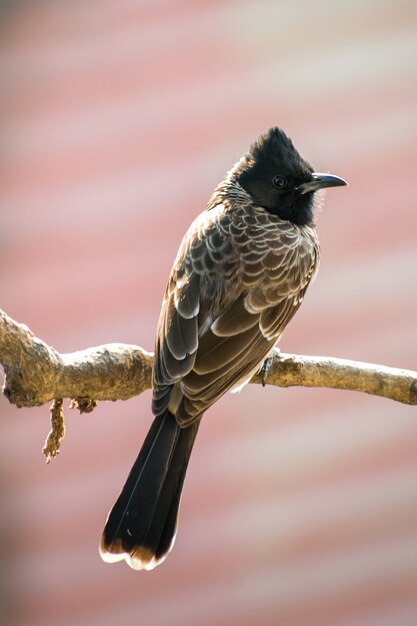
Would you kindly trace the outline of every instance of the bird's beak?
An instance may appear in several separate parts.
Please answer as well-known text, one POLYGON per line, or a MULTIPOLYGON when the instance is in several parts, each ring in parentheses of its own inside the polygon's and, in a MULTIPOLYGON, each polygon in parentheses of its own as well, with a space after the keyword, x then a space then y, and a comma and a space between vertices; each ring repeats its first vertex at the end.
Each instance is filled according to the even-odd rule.
POLYGON ((297 187, 297 191, 303 194, 316 191, 320 189, 328 187, 345 186, 347 185, 347 182, 343 179, 337 176, 329 174, 321 173, 312 173, 312 180, 307 182, 303 183, 297 187))

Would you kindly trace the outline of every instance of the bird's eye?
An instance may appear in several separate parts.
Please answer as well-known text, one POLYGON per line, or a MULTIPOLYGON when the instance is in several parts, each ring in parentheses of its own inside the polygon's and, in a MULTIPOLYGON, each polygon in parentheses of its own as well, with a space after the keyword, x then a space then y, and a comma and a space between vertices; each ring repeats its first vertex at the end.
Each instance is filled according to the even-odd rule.
POLYGON ((287 181, 285 177, 278 175, 276 176, 274 176, 272 180, 273 185, 279 189, 283 189, 287 185, 287 181))

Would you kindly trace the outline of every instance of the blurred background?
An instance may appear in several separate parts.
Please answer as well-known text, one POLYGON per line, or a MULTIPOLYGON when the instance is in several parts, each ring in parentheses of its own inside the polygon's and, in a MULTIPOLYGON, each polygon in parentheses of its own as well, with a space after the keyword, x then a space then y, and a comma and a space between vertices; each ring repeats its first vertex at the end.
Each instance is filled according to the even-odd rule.
MULTIPOLYGON (((167 277, 183 233, 227 171, 259 133, 276 124, 284 128, 304 157, 321 170, 344 176, 350 187, 329 191, 317 223, 323 252, 321 272, 280 344, 285 352, 345 357, 416 370, 417 226, 415 155, 417 136, 417 6, 414 0, 321 1, 97 0, 67 2, 24 0, 0 4, 0 205, 0 307, 61 352, 112 342, 132 342, 153 350, 154 332, 167 277)), ((203 626, 415 626, 417 622, 417 410, 388 400, 323 389, 247 388, 237 395, 224 397, 205 417, 186 480, 176 547, 165 563, 151 573, 135 572, 123 564, 103 564, 96 550, 106 516, 125 479, 150 423, 150 392, 127 402, 101 403, 90 416, 66 409, 67 431, 60 456, 47 467, 40 451, 49 428, 48 407, 18 410, 1 397, 0 478, 0 622, 12 626, 111 626, 115 624, 203 626)))

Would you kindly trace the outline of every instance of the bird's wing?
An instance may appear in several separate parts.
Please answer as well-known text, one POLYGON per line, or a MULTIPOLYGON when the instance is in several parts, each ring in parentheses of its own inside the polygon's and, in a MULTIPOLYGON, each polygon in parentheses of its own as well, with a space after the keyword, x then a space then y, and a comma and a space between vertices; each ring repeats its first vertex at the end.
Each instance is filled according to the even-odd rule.
POLYGON ((225 392, 248 378, 260 365, 298 308, 313 273, 317 255, 314 244, 297 229, 260 209, 228 213, 219 211, 210 217, 198 218, 185 236, 171 274, 159 320, 155 351, 153 410, 158 415, 168 407, 175 413, 178 423, 185 426, 196 419, 225 392))

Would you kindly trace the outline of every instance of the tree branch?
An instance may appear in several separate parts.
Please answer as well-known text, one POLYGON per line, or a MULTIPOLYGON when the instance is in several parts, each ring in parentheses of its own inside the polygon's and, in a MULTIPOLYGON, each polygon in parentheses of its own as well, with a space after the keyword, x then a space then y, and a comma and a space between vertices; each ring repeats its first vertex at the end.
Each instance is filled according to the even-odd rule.
MULTIPOLYGON (((270 358, 264 383, 284 387, 296 386, 315 387, 323 387, 362 392, 383 397, 407 404, 417 405, 417 372, 409 370, 331 357, 298 356, 276 352, 270 358)), ((262 374, 255 374, 250 383, 262 383, 262 374)))
POLYGON ((11 403, 20 408, 38 406, 57 398, 69 398, 75 400, 83 413, 92 409, 88 400, 124 400, 139 394, 151 387, 151 377, 153 354, 137 346, 126 344, 109 344, 67 354, 61 354, 34 335, 28 327, 15 321, 0 310, 0 362, 3 366, 5 374, 3 393, 11 403))
MULTIPOLYGON (((0 362, 4 368, 5 375, 3 393, 11 403, 19 407, 29 407, 42 405, 52 400, 56 401, 51 409, 51 415, 55 428, 49 436, 56 442, 45 446, 47 457, 55 456, 60 446, 55 444, 63 435, 63 424, 59 423, 62 412, 62 398, 70 398, 81 412, 91 411, 99 400, 125 400, 141 393, 151 387, 153 354, 136 345, 114 343, 67 354, 61 354, 36 337, 26 325, 18 323, 0 310, 0 362)), ((284 354, 275 349, 268 361, 263 373, 256 374, 250 382, 286 387, 294 386, 325 387, 358 391, 380 396, 411 405, 417 404, 417 372, 328 357, 312 357, 284 354)))

